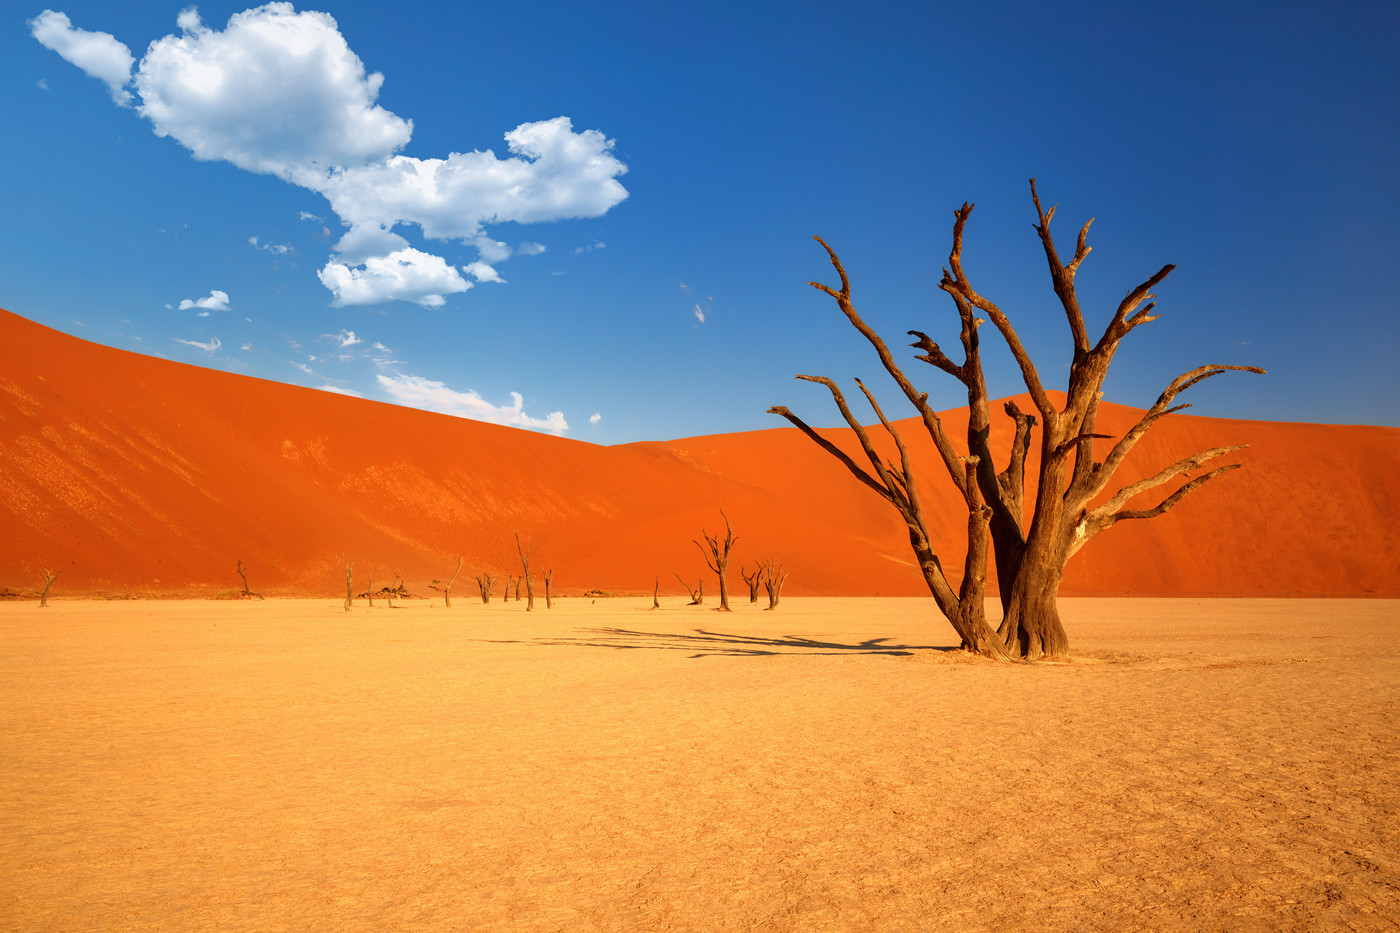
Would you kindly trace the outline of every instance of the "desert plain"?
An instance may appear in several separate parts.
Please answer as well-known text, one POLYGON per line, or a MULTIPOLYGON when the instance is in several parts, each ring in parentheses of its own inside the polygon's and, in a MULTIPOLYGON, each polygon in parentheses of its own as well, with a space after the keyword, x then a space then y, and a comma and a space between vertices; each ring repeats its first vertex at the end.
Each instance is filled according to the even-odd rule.
POLYGON ((471 598, 380 601, 348 612, 334 599, 107 601, 0 602, 0 928, 7 931, 334 930, 646 931, 1185 930, 1391 930, 1400 926, 1400 602, 1376 599, 1064 599, 1062 610, 1075 652, 1066 662, 1009 665, 965 656, 927 598, 786 597, 774 612, 738 600, 729 614, 674 598, 558 598, 550 609, 471 598))

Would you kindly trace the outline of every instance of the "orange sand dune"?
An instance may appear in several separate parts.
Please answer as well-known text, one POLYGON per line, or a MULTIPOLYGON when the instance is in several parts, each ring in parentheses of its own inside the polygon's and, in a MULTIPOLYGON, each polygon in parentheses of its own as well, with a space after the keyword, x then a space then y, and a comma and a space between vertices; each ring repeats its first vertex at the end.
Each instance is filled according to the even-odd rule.
MULTIPOLYGON (((915 595, 924 592, 899 523, 882 502, 792 428, 609 448, 194 367, 98 346, 0 311, 0 529, 0 587, 33 592, 42 567, 63 570, 56 589, 68 594, 202 595, 236 588, 235 560, 243 560, 254 590, 286 595, 340 592, 345 559, 354 562, 357 591, 400 574, 416 593, 452 572, 457 554, 467 561, 453 592, 471 596, 471 574, 518 572, 514 533, 531 540, 536 573, 553 568, 556 592, 610 591, 679 592, 673 572, 716 589, 692 540, 731 517, 740 537, 731 564, 731 587, 740 588, 737 569, 771 554, 793 571, 786 591, 795 595, 915 595)), ((1196 450, 1244 442, 1246 468, 1214 481, 1159 520, 1125 523, 1093 542, 1071 563, 1063 592, 1084 595, 1400 595, 1400 429, 1234 421, 1174 416, 1142 441, 1123 477, 1126 482, 1196 450)), ((926 465, 923 498, 945 534, 945 561, 960 566, 961 510, 940 477, 930 444, 909 424, 914 456, 926 465)), ((1105 405, 1098 428, 1118 432, 1137 419, 1133 409, 1105 405)), ((819 392, 785 400, 818 420, 830 415, 819 392)), ((946 415, 955 435, 962 413, 946 415)))

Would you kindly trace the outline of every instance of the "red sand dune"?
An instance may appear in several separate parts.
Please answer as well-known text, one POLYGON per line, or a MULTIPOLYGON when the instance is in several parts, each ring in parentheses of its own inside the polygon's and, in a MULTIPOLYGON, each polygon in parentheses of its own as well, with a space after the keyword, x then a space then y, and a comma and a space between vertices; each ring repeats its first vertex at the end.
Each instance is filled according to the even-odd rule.
MULTIPOLYGON (((268 594, 313 595, 343 593, 344 560, 354 561, 357 592, 372 574, 376 587, 399 572, 418 594, 466 558, 453 592, 475 599, 472 573, 518 571, 514 534, 531 539, 535 570, 553 569, 556 593, 649 591, 658 577, 664 592, 680 592, 672 571, 715 587, 692 540, 721 526, 723 508, 740 534, 730 567, 731 587, 739 588, 738 568, 772 554, 792 571, 787 593, 817 595, 913 595, 925 592, 900 524, 887 506, 792 428, 605 447, 194 367, 95 345, 0 310, 0 587, 32 593, 44 567, 63 570, 55 591, 65 594, 202 595, 238 587, 234 561, 243 560, 253 588, 268 594)), ((1122 524, 1096 539, 1071 562, 1063 590, 1066 595, 1203 596, 1400 596, 1400 429, 1234 421, 1177 415, 1165 420, 1141 443, 1121 475, 1124 483, 1199 449, 1244 442, 1246 468, 1212 481, 1162 518, 1122 524)), ((905 433, 926 468, 925 505, 943 530, 945 564, 960 566, 962 515, 917 424, 905 433)), ((1098 422, 1104 434, 1126 429, 1139 412, 1106 404, 1098 422)), ((819 419, 830 414, 815 391, 798 408, 819 419)), ((947 414, 952 430, 964 414, 947 414)))

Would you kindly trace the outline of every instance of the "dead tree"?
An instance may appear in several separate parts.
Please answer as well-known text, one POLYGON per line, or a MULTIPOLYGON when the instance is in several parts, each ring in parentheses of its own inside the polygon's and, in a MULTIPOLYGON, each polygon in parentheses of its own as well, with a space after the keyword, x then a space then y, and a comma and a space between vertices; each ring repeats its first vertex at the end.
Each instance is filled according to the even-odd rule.
POLYGON ((523 577, 513 577, 512 580, 514 599, 516 602, 520 601, 520 591, 523 577))
POLYGON ((703 578, 698 582, 696 587, 692 588, 678 573, 672 572, 685 588, 691 599, 690 605, 702 605, 704 600, 703 591, 703 578))
MULTIPOLYGON (((518 553, 522 561, 523 571, 521 578, 525 584, 527 595, 527 604, 526 611, 532 611, 534 603, 533 580, 530 565, 530 545, 528 541, 522 546, 518 533, 515 534, 518 553)), ((519 582, 517 582, 516 593, 516 601, 519 601, 519 582)))
POLYGON ((855 380, 898 453, 898 465, 882 456, 832 380, 815 375, 797 378, 825 385, 857 440, 869 469, 781 405, 772 408, 839 461, 861 482, 890 503, 904 521, 916 561, 939 609, 957 631, 964 649, 989 657, 1028 660, 1065 654, 1069 644, 1058 614, 1057 595, 1066 562, 1093 536, 1124 520, 1161 516, 1199 486, 1242 464, 1229 462, 1191 478, 1188 473, 1241 447, 1219 447, 1193 454, 1102 498, 1118 468, 1146 432, 1163 417, 1190 406, 1172 403, 1180 393, 1204 380, 1228 371, 1264 372, 1256 367, 1219 364, 1198 367, 1175 378, 1132 428, 1119 438, 1097 433, 1096 417, 1108 368, 1124 336, 1155 319, 1151 292, 1175 267, 1169 264, 1129 291, 1114 310, 1100 339, 1091 342, 1075 289, 1075 275, 1091 250, 1086 241, 1091 220, 1081 228, 1072 260, 1064 264, 1049 232, 1055 208, 1043 210, 1032 178, 1031 193, 1037 217, 1036 228, 1047 260, 1053 288, 1066 316, 1074 345, 1064 405, 1058 408, 1004 310, 975 290, 961 266, 963 231, 973 206, 965 203, 956 213, 949 261, 939 287, 953 299, 961 324, 962 363, 952 361, 928 335, 912 329, 917 357, 960 382, 966 389, 969 416, 965 448, 957 449, 924 393, 915 388, 881 337, 855 311, 848 277, 834 250, 819 238, 840 280, 839 290, 817 282, 808 283, 832 297, 851 324, 875 348, 886 371, 917 411, 948 477, 967 509, 966 547, 961 585, 954 591, 931 544, 905 442, 864 384, 855 380), (1013 402, 1004 407, 1015 426, 1010 457, 998 473, 989 446, 990 408, 981 360, 978 327, 989 318, 1012 354, 1038 414, 1023 414, 1013 402), (989 551, 995 561, 1004 621, 993 631, 982 608, 989 551), (1038 425, 1040 456, 1031 518, 1024 516, 1026 457, 1038 425), (1186 480, 1146 508, 1131 508, 1129 501, 1180 479, 1186 480), (1096 451, 1097 440, 1113 441, 1101 458, 1096 451))
POLYGON ((720 607, 720 611, 729 611, 727 583, 727 565, 731 549, 737 538, 733 531, 732 525, 722 510, 721 512, 726 528, 725 535, 722 541, 717 536, 710 536, 702 527, 702 534, 707 545, 702 547, 698 541, 693 541, 701 552, 710 570, 719 576, 720 607))
POLYGON ((367 588, 366 595, 369 609, 373 607, 373 595, 372 576, 367 574, 367 588))
POLYGON ((353 576, 353 564, 347 562, 345 566, 345 575, 346 593, 344 607, 345 611, 350 611, 352 607, 352 592, 353 586, 352 582, 353 576))
POLYGON ((246 569, 243 565, 240 558, 237 562, 237 571, 243 582, 243 590, 240 595, 245 598, 249 598, 257 596, 261 598, 259 595, 252 592, 249 587, 246 575, 246 569))
POLYGON ((757 603, 759 590, 762 584, 762 564, 751 574, 745 574, 742 565, 740 570, 740 574, 749 591, 749 603, 757 603))
POLYGON ((659 598, 659 576, 655 578, 652 610, 653 609, 660 609, 659 598))
POLYGON ((775 609, 780 601, 781 591, 789 572, 772 557, 762 564, 755 576, 761 575, 763 587, 768 597, 768 605, 765 611, 775 609))
POLYGON ((547 609, 552 609, 551 587, 552 583, 552 567, 544 572, 543 577, 546 607, 547 609))
POLYGON ((445 603, 445 608, 450 608, 450 589, 452 584, 460 572, 464 562, 462 557, 459 554, 457 567, 452 576, 443 586, 444 599, 445 603))
POLYGON ((40 598, 39 607, 44 608, 48 606, 48 596, 52 585, 62 570, 54 571, 47 569, 43 569, 44 579, 44 585, 40 598))
POLYGON ((491 573, 483 573, 475 577, 479 590, 482 603, 489 604, 491 592, 496 582, 496 578, 491 573))

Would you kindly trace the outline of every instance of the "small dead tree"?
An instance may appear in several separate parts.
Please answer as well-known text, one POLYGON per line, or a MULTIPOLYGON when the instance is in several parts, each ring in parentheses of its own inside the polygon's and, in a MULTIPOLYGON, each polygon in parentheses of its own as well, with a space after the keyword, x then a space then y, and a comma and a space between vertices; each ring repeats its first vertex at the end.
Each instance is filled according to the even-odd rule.
POLYGON ((344 606, 344 610, 350 612, 352 607, 353 571, 353 564, 347 561, 345 567, 345 578, 346 592, 344 606))
POLYGON ((1162 418, 1190 406, 1173 404, 1178 395, 1201 381, 1229 371, 1263 373, 1256 367, 1221 364, 1202 365, 1175 378, 1133 427, 1117 438, 1098 432, 1096 420, 1105 378, 1122 339, 1135 329, 1156 320, 1151 291, 1175 269, 1169 264, 1129 291, 1112 312, 1101 337, 1092 342, 1074 285, 1078 269, 1091 250, 1086 241, 1092 219, 1080 229, 1072 260, 1063 262, 1049 230, 1056 208, 1043 209, 1032 178, 1031 195, 1037 218, 1036 229, 1048 263, 1052 287, 1067 319, 1074 348, 1063 407, 1054 402, 1005 311, 973 288, 961 262, 964 227, 974 207, 966 203, 956 212, 949 261, 939 285, 958 309, 963 360, 955 363, 927 334, 911 329, 917 359, 952 377, 967 389, 968 422, 965 448, 957 449, 925 392, 916 389, 881 337, 856 313, 848 276, 833 248, 817 237, 840 280, 840 289, 814 282, 809 284, 832 297, 849 322, 875 349, 884 368, 919 415, 950 482, 962 498, 968 516, 962 581, 954 591, 932 546, 905 442, 862 381, 855 381, 898 453, 898 464, 881 454, 833 381, 823 376, 798 376, 826 387, 857 440, 867 468, 782 405, 771 408, 839 461, 863 484, 887 501, 903 518, 920 571, 939 609, 957 631, 964 649, 993 658, 1030 660, 1067 653, 1069 643, 1058 614, 1057 596, 1066 563, 1090 538, 1121 521, 1161 516, 1199 486, 1241 464, 1227 463, 1190 478, 1190 472, 1241 447, 1219 447, 1188 456, 1104 497, 1116 472, 1145 433, 1162 418), (1013 402, 1003 406, 1015 427, 1006 468, 998 473, 989 444, 990 408, 980 351, 979 326, 989 319, 1013 356, 1038 415, 1023 414, 1013 402), (990 628, 983 609, 989 552, 996 565, 1003 615, 999 629, 990 628), (1032 514, 1025 518, 1026 458, 1038 424, 1040 453, 1032 514), (1130 500, 1183 479, 1172 491, 1145 508, 1130 507, 1130 500), (1098 440, 1113 441, 1102 458, 1095 450, 1098 440))
POLYGON ((457 567, 450 579, 444 584, 443 588, 445 608, 450 608, 451 604, 450 599, 450 589, 452 584, 460 572, 464 562, 463 558, 459 554, 457 567))
POLYGON ((552 586, 552 567, 544 572, 543 577, 546 607, 548 609, 552 609, 551 584, 552 586))
POLYGON ((653 600, 653 604, 652 609, 660 609, 659 598, 659 576, 655 578, 653 600))
POLYGON ((762 573, 763 567, 761 563, 752 574, 746 574, 741 565, 740 574, 749 591, 749 603, 757 603, 759 590, 762 584, 762 573))
POLYGON ((789 572, 772 557, 762 564, 756 576, 761 574, 763 587, 767 594, 769 603, 765 611, 775 609, 780 601, 781 591, 789 572))
POLYGON ((373 594, 374 596, 372 581, 372 575, 367 575, 367 588, 366 595, 369 609, 373 607, 373 594))
POLYGON ((725 522, 725 534, 722 541, 717 536, 710 536, 702 527, 702 534, 707 545, 702 547, 698 541, 693 541, 700 550, 710 570, 719 576, 720 607, 720 611, 729 611, 727 581, 727 566, 731 549, 738 539, 727 516, 721 509, 721 514, 725 522))
POLYGON ((702 605, 704 600, 703 589, 703 578, 698 582, 696 587, 692 588, 679 574, 673 571, 673 574, 686 590, 691 599, 690 605, 702 605))
MULTIPOLYGON (((515 534, 518 553, 522 561, 523 571, 521 578, 525 584, 527 595, 527 602, 526 611, 532 611, 534 603, 533 580, 530 565, 530 543, 528 539, 522 547, 518 533, 515 534)), ((516 600, 519 601, 519 582, 517 582, 516 595, 516 600)))
POLYGON ((237 572, 242 579, 243 583, 243 590, 241 594, 242 597, 249 598, 260 595, 252 592, 249 587, 246 575, 246 569, 240 560, 236 561, 237 567, 237 572))
POLYGON ((491 592, 497 580, 491 573, 483 573, 475 577, 479 590, 482 603, 489 604, 491 592))
POLYGON ((48 606, 48 596, 52 585, 62 570, 54 571, 47 569, 43 569, 42 572, 44 576, 44 584, 39 603, 39 608, 44 608, 48 606))

